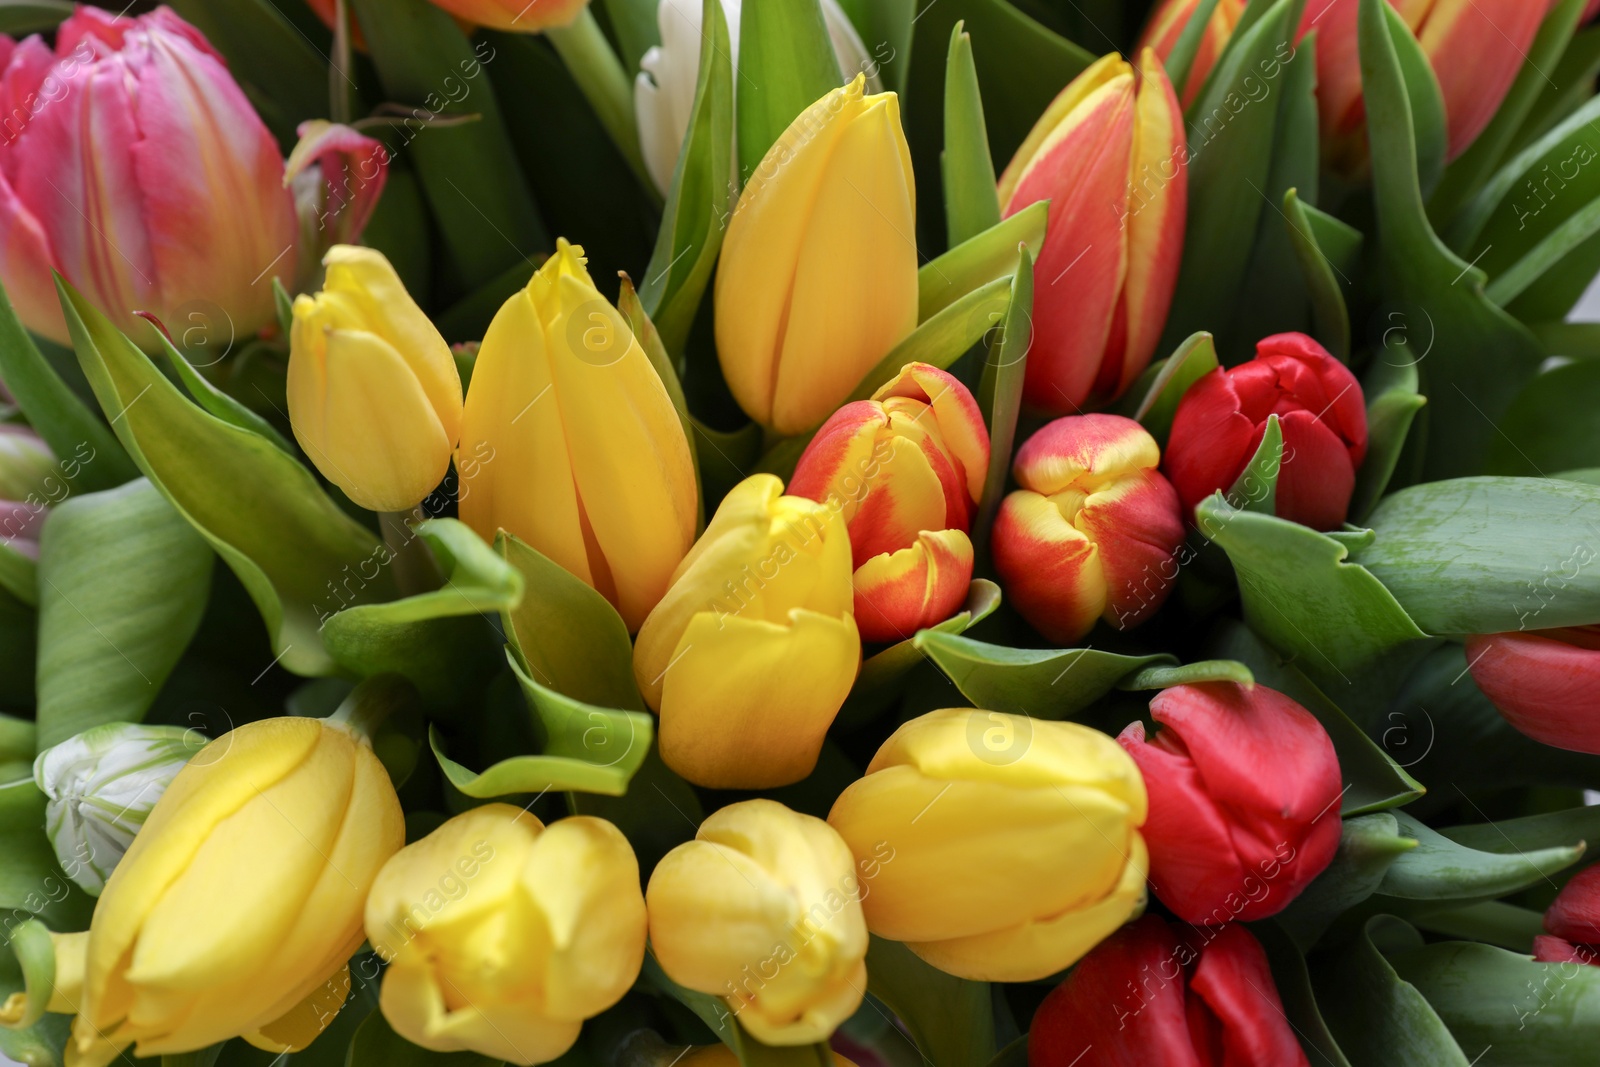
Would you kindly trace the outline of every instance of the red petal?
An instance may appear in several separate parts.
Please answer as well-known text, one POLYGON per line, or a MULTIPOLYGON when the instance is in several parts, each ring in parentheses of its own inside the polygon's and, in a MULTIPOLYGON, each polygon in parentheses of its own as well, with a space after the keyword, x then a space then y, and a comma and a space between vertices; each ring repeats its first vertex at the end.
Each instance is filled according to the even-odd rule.
POLYGON ((1265 953, 1258 942, 1243 926, 1235 924, 1222 929, 1205 949, 1190 979, 1190 997, 1204 1002, 1206 1009, 1219 1021, 1225 1053, 1214 1061, 1227 1067, 1305 1067, 1308 1062, 1288 1022, 1265 953))
POLYGON ((1334 433, 1308 411, 1296 411, 1280 418, 1283 443, 1283 459, 1278 472, 1275 512, 1280 517, 1322 531, 1340 528, 1346 517, 1355 482, 1355 471, 1350 463, 1348 450, 1334 433))
POLYGON ((1508 633, 1470 638, 1466 644, 1466 654, 1473 679, 1509 723, 1524 735, 1558 748, 1600 755, 1600 716, 1595 715, 1595 693, 1600 684, 1600 652, 1534 633, 1508 633))

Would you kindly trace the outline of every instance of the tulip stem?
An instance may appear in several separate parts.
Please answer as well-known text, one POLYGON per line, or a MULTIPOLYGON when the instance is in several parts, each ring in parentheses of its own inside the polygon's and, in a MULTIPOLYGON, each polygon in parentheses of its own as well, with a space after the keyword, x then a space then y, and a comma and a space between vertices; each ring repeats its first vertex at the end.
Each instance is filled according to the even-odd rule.
POLYGON ((326 721, 331 724, 341 725, 370 741, 376 736, 377 730, 392 713, 412 703, 417 695, 411 684, 400 675, 386 674, 366 679, 359 683, 326 721))
POLYGON ((350 69, 352 65, 349 0, 336 0, 335 9, 333 44, 333 54, 329 69, 330 119, 337 124, 348 124, 352 118, 350 69))
POLYGON ((659 201, 659 195, 644 163, 635 120, 631 80, 592 12, 586 5, 569 26, 548 28, 546 35, 615 144, 625 158, 644 190, 659 201))
POLYGON ((378 515, 385 545, 390 551, 396 588, 402 596, 411 596, 434 591, 442 586, 443 579, 426 544, 409 524, 423 516, 419 508, 414 508, 407 512, 386 512, 378 515))

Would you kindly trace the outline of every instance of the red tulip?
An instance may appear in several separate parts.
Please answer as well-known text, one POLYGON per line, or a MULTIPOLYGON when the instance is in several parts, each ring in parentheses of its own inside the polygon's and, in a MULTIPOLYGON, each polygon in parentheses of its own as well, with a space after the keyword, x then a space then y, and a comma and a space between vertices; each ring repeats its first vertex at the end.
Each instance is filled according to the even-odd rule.
POLYGON ((1032 1067, 1305 1067, 1307 1060, 1287 1020, 1264 950, 1241 924, 1186 932, 1185 940, 1159 916, 1147 915, 1114 934, 1085 956, 1037 1010, 1029 1030, 1028 1063, 1032 1067))
POLYGON ((869 400, 847 404, 826 421, 803 453, 787 491, 829 505, 842 512, 849 531, 853 555, 856 622, 864 641, 885 642, 903 639, 954 614, 965 600, 973 567, 972 547, 967 534, 987 476, 990 440, 977 404, 966 387, 948 373, 923 363, 911 363, 869 400))
MULTIPOLYGON (((1191 65, 1182 99, 1182 104, 1186 109, 1192 104, 1226 45, 1246 6, 1246 0, 1221 0, 1215 8, 1203 34, 1191 65)), ((1200 0, 1165 0, 1151 15, 1139 42, 1138 49, 1149 47, 1165 62, 1200 4, 1200 0)))
POLYGON ((1600 966, 1600 865, 1592 865, 1577 873, 1562 889, 1545 913, 1544 927, 1548 934, 1534 937, 1534 959, 1541 962, 1574 962, 1600 966))
POLYGON ((1179 403, 1166 451, 1165 469, 1181 499, 1186 515, 1214 492, 1232 487, 1261 444, 1269 415, 1278 415, 1283 441, 1283 455, 1276 486, 1276 515, 1323 531, 1338 528, 1346 518, 1358 468, 1368 448, 1366 413, 1362 389, 1352 373, 1309 336, 1288 332, 1259 341, 1255 359, 1232 369, 1216 369, 1192 385, 1179 403))
POLYGON ((1173 89, 1159 60, 1148 49, 1141 53, 1138 72, 1115 54, 1100 59, 1065 87, 1038 121, 999 180, 999 194, 1006 217, 1041 200, 1050 199, 1047 234, 1038 259, 1033 314, 1034 336, 1025 372, 1024 399, 1029 408, 1052 414, 1078 412, 1088 403, 1103 403, 1123 393, 1147 366, 1164 327, 1181 257, 1185 223, 1187 180, 1183 120, 1173 89))
POLYGON ((1600 690, 1600 624, 1584 627, 1474 636, 1466 641, 1466 653, 1473 680, 1512 726, 1525 735, 1552 747, 1600 755, 1600 717, 1596 713, 1596 692, 1600 690))
POLYGON ((1217 682, 1170 687, 1151 700, 1151 716, 1164 727, 1148 742, 1142 721, 1130 724, 1117 739, 1141 767, 1151 809, 1144 831, 1150 854, 1150 880, 1155 893, 1179 918, 1194 924, 1219 924, 1235 919, 1251 921, 1277 914, 1331 862, 1342 834, 1338 803, 1342 795, 1340 768, 1331 740, 1319 721, 1291 698, 1266 687, 1217 682))
POLYGON ((1140 623, 1162 605, 1176 576, 1175 554, 1185 535, 1177 495, 1157 469, 1160 455, 1156 442, 1136 421, 1116 415, 1094 414, 1056 419, 1031 437, 1018 451, 1012 472, 1020 488, 1003 501, 993 529, 993 560, 1008 599, 1041 634, 1059 644, 1070 644, 1085 635, 1101 619, 1122 630, 1140 623))

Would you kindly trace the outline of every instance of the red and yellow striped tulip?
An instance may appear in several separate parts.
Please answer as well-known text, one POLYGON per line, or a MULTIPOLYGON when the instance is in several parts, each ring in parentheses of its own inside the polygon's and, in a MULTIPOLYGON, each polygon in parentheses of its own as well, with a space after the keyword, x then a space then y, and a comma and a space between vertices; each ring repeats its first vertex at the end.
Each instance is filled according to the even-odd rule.
POLYGON ((589 0, 430 0, 438 7, 467 22, 494 29, 511 32, 534 33, 571 24, 588 5, 589 0))
POLYGON ((1160 454, 1155 440, 1134 420, 1104 413, 1062 418, 1045 426, 1019 449, 1012 472, 1020 487, 1002 503, 993 532, 993 560, 1009 602, 1046 638, 1067 645, 1088 633, 1099 619, 1123 630, 1143 621, 1163 604, 1177 574, 1176 554, 1185 534, 1177 493, 1158 469, 1160 454))
POLYGON ((1025 370, 1024 401, 1033 410, 1060 415, 1120 396, 1147 366, 1164 328, 1181 258, 1186 212, 1185 138, 1182 115, 1166 72, 1152 50, 1142 51, 1137 70, 1114 53, 1101 59, 1068 84, 1042 115, 999 180, 999 197, 1006 217, 1036 202, 1049 198, 1048 231, 1037 262, 1033 344, 1025 370))
MULTIPOLYGON (((1210 72, 1226 46, 1246 6, 1246 0, 1219 0, 1203 33, 1191 64, 1182 98, 1185 109, 1193 103, 1210 72)), ((1151 48, 1164 61, 1170 56, 1202 0, 1164 0, 1151 15, 1136 50, 1151 48)))
POLYGON ((972 546, 967 534, 984 485, 989 459, 988 433, 975 400, 963 384, 943 370, 912 362, 868 400, 845 405, 824 424, 799 461, 788 492, 826 505, 842 514, 852 543, 856 622, 865 641, 897 641, 951 616, 964 601, 973 568, 972 546))

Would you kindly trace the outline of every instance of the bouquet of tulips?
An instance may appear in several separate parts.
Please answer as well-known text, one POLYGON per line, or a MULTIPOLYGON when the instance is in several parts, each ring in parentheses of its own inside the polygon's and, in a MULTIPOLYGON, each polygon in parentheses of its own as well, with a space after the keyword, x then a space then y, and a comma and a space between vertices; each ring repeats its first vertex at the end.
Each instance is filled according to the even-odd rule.
POLYGON ((34 1067, 493 1067, 1026 1067, 1525 1067, 1595 1063, 1600 1043, 1600 763, 1600 326, 1581 307, 1600 266, 1600 0, 136 0, 130 5, 0 0, 0 1061, 34 1067))

